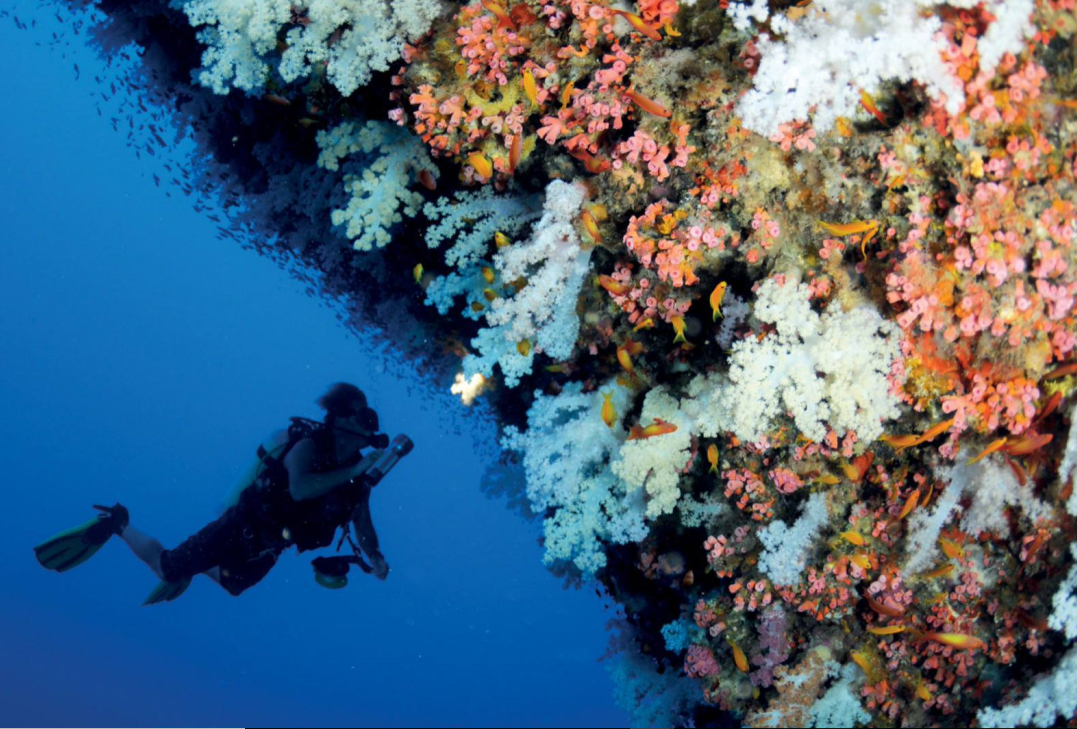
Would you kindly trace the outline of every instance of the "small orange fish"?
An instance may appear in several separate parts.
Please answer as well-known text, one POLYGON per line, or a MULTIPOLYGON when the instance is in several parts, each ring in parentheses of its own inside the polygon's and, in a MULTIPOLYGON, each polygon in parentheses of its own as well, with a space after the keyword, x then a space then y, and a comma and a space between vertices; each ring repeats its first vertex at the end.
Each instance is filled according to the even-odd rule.
POLYGON ((652 40, 656 41, 660 41, 662 37, 657 29, 647 23, 638 15, 622 10, 613 9, 613 12, 624 18, 633 28, 652 40))
POLYGON ((538 107, 537 85, 532 72, 530 69, 525 69, 522 74, 523 80, 523 87, 525 94, 531 103, 533 108, 538 107))
POLYGON ((959 650, 972 650, 985 648, 986 644, 981 640, 971 635, 956 633, 928 632, 924 634, 924 639, 943 644, 959 650))
POLYGON ((916 695, 922 700, 926 702, 932 700, 933 696, 922 681, 917 684, 916 691, 916 695))
POLYGON ((718 474, 718 447, 713 443, 708 446, 707 453, 707 459, 710 465, 709 473, 718 474))
POLYGON ((509 246, 511 243, 510 239, 502 232, 495 232, 494 238, 496 247, 499 249, 509 246))
POLYGON ((923 574, 921 577, 925 579, 935 579, 945 577, 952 573, 956 567, 951 563, 949 563, 929 572, 923 574))
POLYGON ((627 283, 623 283, 607 275, 600 275, 598 278, 599 285, 611 294, 617 296, 623 296, 627 294, 632 290, 632 286, 627 283))
POLYGON ((898 634, 903 632, 906 630, 906 626, 902 625, 892 625, 894 626, 874 627, 868 627, 867 631, 872 634, 881 636, 898 634))
POLYGON ((568 105, 572 98, 572 93, 575 87, 573 82, 571 81, 563 87, 560 97, 561 107, 563 109, 568 105))
POLYGON ((479 302, 476 301, 471 303, 470 307, 473 312, 481 312, 485 310, 485 306, 479 302))
POLYGON ((602 393, 603 401, 601 412, 601 416, 603 421, 608 427, 612 429, 616 422, 617 415, 616 410, 612 402, 613 391, 602 393))
POLYGON ((861 105, 879 121, 884 125, 889 126, 887 118, 877 107, 871 95, 866 90, 861 90, 861 105))
POLYGON ((672 26, 670 22, 664 23, 663 29, 669 37, 680 37, 681 33, 677 31, 672 26))
POLYGON ((283 107, 287 107, 291 105, 290 100, 279 95, 266 93, 262 96, 263 100, 275 105, 283 107))
POLYGON ((940 536, 938 542, 940 547, 945 555, 951 559, 964 559, 965 555, 964 549, 956 542, 940 536))
POLYGON ((432 173, 428 170, 421 170, 418 177, 420 183, 427 189, 433 192, 436 188, 436 181, 432 173))
POLYGON ((1003 437, 994 441, 990 444, 979 454, 974 458, 968 461, 967 465, 973 465, 989 455, 1001 449, 1007 442, 1007 438, 1003 437))
POLYGON ((747 673, 749 670, 749 663, 742 649, 734 642, 730 640, 730 645, 732 649, 735 665, 743 673, 747 673))
POLYGON ((1022 456, 1027 455, 1045 446, 1053 440, 1053 434, 1036 434, 1017 436, 1008 440, 1003 449, 1003 452, 1011 456, 1022 456))
POLYGON ((856 546, 860 546, 864 545, 865 541, 863 537, 859 532, 853 531, 847 531, 841 533, 839 536, 846 541, 856 546))
POLYGON ((929 442, 938 436, 948 431, 955 424, 955 419, 951 418, 940 422, 930 428, 921 435, 920 438, 920 443, 929 442))
POLYGON ((814 479, 818 482, 827 485, 835 485, 841 483, 841 479, 835 475, 829 474, 823 474, 814 479))
POLYGON ((1058 367, 1045 374, 1042 379, 1045 381, 1060 379, 1077 373, 1077 362, 1069 362, 1058 367))
POLYGON ((508 166, 510 174, 514 174, 517 166, 522 156, 523 137, 522 134, 514 134, 510 145, 508 159, 508 166))
POLYGON ((712 321, 716 321, 722 315, 721 310, 721 305, 723 301, 727 286, 727 282, 723 281, 718 283, 710 295, 709 300, 713 314, 712 321))
POLYGON ((846 462, 841 462, 841 468, 845 476, 851 481, 857 482, 860 478, 858 469, 854 466, 846 462))
POLYGON ((869 556, 862 554, 854 554, 849 557, 850 561, 861 569, 866 571, 871 568, 871 562, 869 556))
POLYGON ((616 353, 617 359, 621 366, 630 377, 635 377, 634 366, 626 347, 622 346, 617 347, 616 353))
POLYGON ((508 12, 502 5, 494 0, 481 0, 482 6, 493 14, 498 18, 500 27, 506 27, 516 31, 515 24, 508 12))
POLYGON ((909 435, 882 435, 880 440, 895 449, 900 450, 920 444, 921 440, 921 436, 909 435))
POLYGON ((642 343, 635 341, 629 337, 625 341, 624 346, 625 350, 631 355, 634 356, 638 355, 644 351, 642 343))
POLYGON ((900 609, 878 602, 869 596, 865 596, 870 608, 877 613, 886 617, 899 618, 904 616, 904 611, 900 609))
POLYGON ((483 154, 479 152, 475 152, 468 156, 467 162, 475 171, 479 176, 485 179, 490 179, 493 175, 493 167, 491 161, 483 154))
POLYGON ((843 224, 833 224, 820 220, 817 222, 824 230, 832 235, 840 237, 866 232, 872 229, 878 227, 878 222, 873 220, 869 221, 855 221, 851 223, 843 224))
POLYGON ((678 429, 676 425, 655 417, 653 424, 643 427, 639 425, 632 426, 627 440, 645 439, 675 432, 678 429))
POLYGON ((413 275, 414 279, 417 284, 421 282, 423 275, 424 269, 422 264, 418 262, 413 269, 413 275))
POLYGON ((634 327, 633 332, 637 332, 641 330, 646 329, 652 328, 655 326, 654 322, 652 318, 649 317, 642 320, 634 327))
POLYGON ((499 294, 491 288, 488 287, 483 289, 483 295, 487 301, 492 302, 499 298, 499 294))
POLYGON ((530 354, 531 350, 531 344, 529 340, 526 339, 521 341, 517 345, 517 349, 521 356, 526 357, 530 354))
POLYGON ((585 230, 591 238, 595 245, 599 245, 602 241, 598 226, 591 212, 587 210, 583 210, 581 214, 581 219, 584 225, 585 230))
POLYGON ((632 87, 624 92, 635 104, 648 113, 667 119, 672 117, 672 113, 656 102, 636 92, 632 87))
POLYGON ((483 267, 481 272, 484 279, 486 283, 490 284, 494 283, 496 274, 494 270, 491 267, 487 266, 483 267))
POLYGON ((673 343, 688 343, 684 335, 685 323, 684 318, 678 315, 671 318, 671 323, 673 326, 676 333, 676 336, 673 343))
POLYGON ((898 520, 902 520, 917 506, 921 491, 917 489, 910 494, 898 517, 898 520))

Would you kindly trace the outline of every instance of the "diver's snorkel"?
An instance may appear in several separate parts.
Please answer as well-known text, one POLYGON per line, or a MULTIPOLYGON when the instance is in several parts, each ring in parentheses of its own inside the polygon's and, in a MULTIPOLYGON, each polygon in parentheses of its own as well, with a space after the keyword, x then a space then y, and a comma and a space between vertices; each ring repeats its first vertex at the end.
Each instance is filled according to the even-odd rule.
MULTIPOLYGON (((347 575, 352 564, 358 565, 363 572, 370 574, 373 570, 365 561, 351 537, 349 526, 345 523, 345 536, 353 551, 353 556, 318 557, 312 561, 316 582, 329 589, 341 589, 347 585, 347 575)), ((414 448, 414 444, 408 436, 402 434, 393 439, 362 476, 363 481, 371 487, 375 486, 399 463, 400 459, 409 454, 414 448)), ((343 537, 338 546, 338 551, 343 541, 343 537)))

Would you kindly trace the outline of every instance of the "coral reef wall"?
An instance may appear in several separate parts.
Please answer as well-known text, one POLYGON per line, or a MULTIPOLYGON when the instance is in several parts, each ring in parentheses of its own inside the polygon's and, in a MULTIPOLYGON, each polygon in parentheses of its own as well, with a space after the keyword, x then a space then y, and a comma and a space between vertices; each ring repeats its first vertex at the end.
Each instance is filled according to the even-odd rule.
POLYGON ((140 58, 130 76, 171 127, 195 140, 201 158, 182 183, 222 202, 225 237, 248 240, 352 306, 354 320, 379 325, 384 340, 468 405, 479 398, 499 417, 507 457, 489 488, 515 490, 517 503, 544 520, 547 563, 571 581, 598 582, 624 609, 613 672, 641 724, 785 726, 1055 724, 1077 711, 1077 563, 1076 434, 1069 433, 1077 408, 1077 8, 1073 0, 715 0, 402 2, 374 0, 194 0, 128 5, 104 0, 89 7, 89 24, 103 54, 115 58, 133 43, 140 58))

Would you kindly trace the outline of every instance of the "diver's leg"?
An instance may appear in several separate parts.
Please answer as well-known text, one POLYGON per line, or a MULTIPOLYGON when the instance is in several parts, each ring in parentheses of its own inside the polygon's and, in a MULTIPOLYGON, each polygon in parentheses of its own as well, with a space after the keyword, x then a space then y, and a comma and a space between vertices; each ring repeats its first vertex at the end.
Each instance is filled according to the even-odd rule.
POLYGON ((148 566, 159 578, 164 579, 161 569, 161 555, 164 549, 160 542, 130 525, 121 532, 121 537, 136 556, 148 566))

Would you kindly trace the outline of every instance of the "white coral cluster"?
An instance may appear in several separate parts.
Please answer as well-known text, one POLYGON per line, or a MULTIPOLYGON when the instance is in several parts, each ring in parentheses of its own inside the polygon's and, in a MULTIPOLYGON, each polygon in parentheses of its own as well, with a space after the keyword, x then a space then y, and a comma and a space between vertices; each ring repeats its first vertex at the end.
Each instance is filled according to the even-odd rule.
POLYGON ((811 309, 808 285, 769 279, 760 286, 754 308, 755 319, 776 326, 776 333, 759 340, 753 336, 734 344, 730 359, 729 384, 721 388, 718 398, 729 420, 725 428, 744 441, 757 442, 781 413, 789 412, 800 432, 813 440, 823 441, 828 425, 840 434, 852 429, 861 442, 872 442, 882 434, 882 421, 899 416, 898 400, 891 394, 888 376, 893 361, 899 356, 900 333, 896 325, 883 319, 873 307, 861 306, 847 312, 832 304, 821 317, 811 309))
POLYGON ((327 78, 343 95, 348 96, 367 83, 374 72, 387 71, 390 65, 401 57, 405 43, 416 39, 428 30, 443 8, 440 0, 312 0, 294 3, 287 0, 191 0, 182 6, 193 27, 203 27, 198 37, 207 47, 202 57, 202 68, 197 74, 199 81, 219 94, 227 94, 232 86, 255 95, 263 90, 277 51, 279 34, 286 25, 295 24, 284 37, 286 47, 280 54, 277 70, 287 83, 309 76, 315 64, 326 63, 327 78))
POLYGON ((820 528, 828 522, 828 516, 825 495, 820 492, 812 493, 805 503, 801 515, 791 527, 778 519, 759 530, 758 536, 765 549, 760 553, 758 567, 774 583, 780 585, 794 585, 800 582, 820 528))
POLYGON ((643 492, 630 492, 609 470, 609 461, 618 453, 625 434, 619 422, 611 429, 601 421, 602 392, 612 393, 612 403, 619 414, 628 410, 629 391, 612 383, 591 393, 582 393, 582 383, 569 383, 559 395, 551 396, 538 392, 528 414, 528 429, 524 432, 509 426, 502 441, 504 448, 522 453, 526 479, 526 492, 533 509, 540 513, 552 509, 557 510, 544 522, 546 562, 568 561, 589 576, 606 564, 604 543, 638 542, 645 538, 648 530, 644 522, 643 492))
POLYGON ((512 296, 495 299, 486 313, 487 327, 471 342, 480 354, 465 357, 463 365, 466 376, 478 372, 490 378, 495 363, 500 366, 507 386, 515 386, 522 375, 530 371, 535 349, 554 359, 568 359, 572 354, 578 337, 580 324, 577 309, 579 294, 590 267, 590 251, 583 249, 574 225, 585 198, 583 187, 555 179, 547 186, 543 215, 536 224, 529 239, 502 249, 494 258, 494 268, 501 281, 509 282, 524 278, 527 284, 512 296), (521 354, 519 344, 528 341, 527 355, 521 354))
POLYGON ((436 176, 437 170, 425 147, 418 138, 390 123, 370 121, 364 124, 344 123, 331 130, 318 132, 317 142, 322 151, 318 159, 318 165, 328 170, 338 170, 342 159, 357 154, 363 164, 357 168, 357 173, 345 175, 344 182, 349 198, 347 207, 332 211, 331 218, 334 225, 344 227, 356 250, 370 250, 386 246, 392 239, 390 229, 404 217, 416 215, 423 197, 413 189, 418 175, 424 171, 436 176))
MULTIPOLYGON (((887 80, 920 82, 932 98, 945 99, 947 111, 955 115, 964 105, 963 82, 949 73, 941 55, 946 43, 937 35, 942 23, 933 12, 938 0, 816 0, 796 22, 781 14, 769 15, 767 0, 754 0, 731 4, 729 11, 737 28, 743 31, 769 20, 771 30, 781 41, 764 35, 757 43, 761 56, 753 87, 737 107, 745 127, 769 137, 784 123, 810 120, 819 133, 830 129, 839 116, 853 116, 859 104, 861 90, 873 93, 887 80)), ((990 25, 982 41, 981 64, 991 69, 1006 52, 1020 52, 1031 29, 1032 0, 986 0, 986 6, 998 19, 990 25)), ((978 3, 971 0, 951 0, 950 6, 968 7, 978 3)))
POLYGON ((613 472, 624 481, 629 490, 645 489, 648 497, 647 516, 655 517, 672 512, 676 506, 681 494, 679 486, 681 473, 689 458, 692 445, 692 420, 681 410, 679 401, 667 393, 664 388, 654 388, 646 394, 639 422, 644 427, 659 419, 677 426, 676 431, 658 436, 627 441, 620 451, 620 457, 612 466, 613 472))

